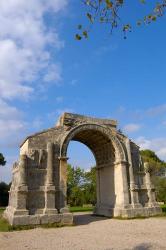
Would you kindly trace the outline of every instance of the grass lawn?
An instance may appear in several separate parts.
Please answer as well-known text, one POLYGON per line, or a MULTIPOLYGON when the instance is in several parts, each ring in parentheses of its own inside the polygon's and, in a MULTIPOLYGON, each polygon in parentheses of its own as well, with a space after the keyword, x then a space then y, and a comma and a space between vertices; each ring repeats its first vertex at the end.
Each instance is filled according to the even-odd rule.
POLYGON ((87 207, 77 206, 75 207, 71 207, 69 208, 70 212, 80 212, 93 211, 93 208, 95 207, 87 207))
POLYGON ((161 209, 162 207, 162 212, 165 213, 166 216, 166 204, 163 205, 160 205, 161 209))
POLYGON ((2 213, 4 212, 5 208, 0 208, 0 232, 6 232, 11 231, 11 227, 7 221, 2 217, 2 213))
MULTIPOLYGON (((7 232, 15 230, 30 229, 34 228, 36 226, 26 226, 18 227, 20 226, 15 227, 10 225, 9 224, 2 216, 3 211, 4 213, 5 208, 0 208, 0 232, 7 232)), ((89 206, 85 207, 78 206, 76 207, 70 207, 70 212, 80 212, 93 211, 93 207, 87 207, 89 206)), ((162 216, 166 217, 166 203, 165 205, 161 205, 161 206, 163 213, 162 215, 156 217, 158 217, 162 216)), ((52 227, 58 227, 58 225, 43 225, 43 227, 47 228, 52 227)))
MULTIPOLYGON (((72 207, 68 208, 70 209, 70 212, 80 212, 89 211, 93 211, 93 208, 95 207, 87 207, 75 206, 77 207, 72 207)), ((163 215, 166 216, 166 204, 162 205, 159 206, 162 208, 163 215)))

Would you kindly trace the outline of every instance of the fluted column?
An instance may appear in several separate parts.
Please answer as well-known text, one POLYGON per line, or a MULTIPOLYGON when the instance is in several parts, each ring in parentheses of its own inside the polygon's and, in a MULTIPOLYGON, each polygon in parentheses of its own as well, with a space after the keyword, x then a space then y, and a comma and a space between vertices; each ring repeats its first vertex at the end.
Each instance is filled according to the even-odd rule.
POLYGON ((131 203, 133 207, 133 208, 138 207, 142 206, 141 205, 139 202, 138 195, 138 193, 136 189, 135 181, 134 176, 133 167, 131 155, 131 150, 130 141, 127 137, 126 142, 126 146, 128 157, 129 169, 130 185, 130 191, 131 199, 131 203))
POLYGON ((127 177, 126 162, 122 162, 120 165, 121 169, 122 177, 123 193, 124 199, 123 197, 124 201, 123 199, 124 205, 123 203, 124 207, 128 207, 129 205, 129 191, 127 177))
POLYGON ((55 207, 55 194, 54 177, 54 168, 53 170, 54 165, 53 148, 53 143, 49 142, 48 141, 47 148, 47 175, 46 179, 45 194, 45 207, 43 213, 46 214, 55 214, 57 213, 57 209, 55 207))
POLYGON ((148 162, 145 162, 144 165, 146 176, 145 174, 146 182, 147 192, 149 200, 148 201, 148 206, 150 206, 150 207, 154 205, 155 204, 156 204, 155 194, 154 189, 151 183, 150 168, 150 166, 148 162))
POLYGON ((115 189, 116 201, 115 208, 118 209, 123 209, 128 208, 130 207, 129 198, 129 187, 127 179, 127 170, 126 172, 127 162, 125 161, 118 161, 120 162, 115 162, 115 166, 114 164, 115 170, 115 189))
POLYGON ((60 193, 60 208, 61 206, 60 212, 65 213, 69 211, 67 205, 67 162, 68 158, 66 157, 59 157, 59 177, 60 193))
POLYGON ((101 203, 100 198, 100 169, 98 168, 96 168, 96 189, 97 193, 96 191, 97 195, 96 193, 97 197, 97 204, 95 205, 100 205, 100 201, 101 203))
POLYGON ((26 186, 27 184, 27 175, 26 171, 28 170, 26 170, 27 164, 27 157, 24 153, 23 155, 20 155, 19 167, 20 173, 20 181, 19 186, 26 186))
POLYGON ((53 174, 53 143, 49 142, 47 145, 47 183, 45 184, 52 186, 50 185, 54 185, 53 174))
POLYGON ((15 205, 15 209, 14 213, 19 215, 23 215, 28 214, 27 208, 27 194, 28 190, 27 183, 27 156, 25 154, 21 154, 23 155, 20 155, 19 164, 19 170, 20 178, 18 187, 17 192, 17 199, 15 205))

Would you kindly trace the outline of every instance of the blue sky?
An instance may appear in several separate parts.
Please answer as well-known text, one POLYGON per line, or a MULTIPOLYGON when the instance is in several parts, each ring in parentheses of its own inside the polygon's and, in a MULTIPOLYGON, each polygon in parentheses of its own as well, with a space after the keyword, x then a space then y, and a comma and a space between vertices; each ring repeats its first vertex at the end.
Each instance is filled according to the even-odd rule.
MULTIPOLYGON (((91 31, 89 39, 78 42, 74 38, 79 23, 87 25, 84 12, 80 1, 54 0, 33 1, 15 0, 9 2, 1 0, 0 5, 0 126, 0 150, 5 156, 7 160, 7 165, 0 169, 0 179, 9 182, 11 178, 11 165, 19 156, 19 145, 23 138, 32 133, 54 126, 60 114, 65 111, 104 118, 109 118, 118 120, 119 127, 132 139, 143 148, 149 148, 155 151, 161 159, 166 160, 166 61, 165 45, 166 41, 166 34, 165 25, 166 17, 161 18, 158 22, 138 28, 135 27, 124 41, 122 33, 118 30, 114 32, 112 36, 109 35, 109 28, 102 25, 94 25, 91 31)), ((71 142, 68 152, 72 164, 88 168, 95 164, 93 157, 89 150, 83 145, 71 142)), ((136 1, 126 1, 126 7, 120 12, 123 22, 134 22, 148 12, 149 5, 145 8, 136 1)))

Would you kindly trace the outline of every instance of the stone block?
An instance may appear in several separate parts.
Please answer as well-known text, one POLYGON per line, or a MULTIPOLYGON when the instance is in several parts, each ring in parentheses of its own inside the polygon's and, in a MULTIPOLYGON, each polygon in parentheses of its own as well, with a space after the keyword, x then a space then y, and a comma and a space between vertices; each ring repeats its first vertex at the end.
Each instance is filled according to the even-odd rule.
POLYGON ((155 198, 154 188, 151 183, 150 174, 145 169, 147 163, 143 164, 140 155, 139 147, 127 137, 117 130, 117 121, 108 119, 99 119, 75 114, 65 113, 60 118, 57 126, 27 137, 21 146, 19 162, 13 166, 13 175, 11 188, 9 194, 9 205, 4 214, 11 224, 16 225, 33 225, 53 223, 60 223, 68 225, 73 223, 73 215, 70 213, 66 203, 67 197, 67 152, 68 146, 71 140, 77 140, 89 146, 94 155, 97 164, 96 168, 97 198, 97 205, 94 212, 95 214, 113 217, 121 216, 127 218, 133 218, 139 216, 152 216, 161 213, 161 209, 157 206, 155 198))
POLYGON ((60 214, 57 214, 53 215, 41 215, 40 218, 40 224, 50 224, 57 223, 61 223, 62 217, 62 215, 60 214))
POLYGON ((61 223, 64 225, 72 225, 73 223, 73 214, 71 213, 67 213, 65 214, 66 213, 62 214, 62 218, 61 223))

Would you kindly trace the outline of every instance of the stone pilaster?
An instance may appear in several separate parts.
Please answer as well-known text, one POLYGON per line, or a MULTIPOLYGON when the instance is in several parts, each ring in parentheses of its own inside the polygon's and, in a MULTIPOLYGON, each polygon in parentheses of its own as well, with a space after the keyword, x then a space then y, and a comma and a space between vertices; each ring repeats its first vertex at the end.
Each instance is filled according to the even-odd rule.
POLYGON ((126 162, 122 162, 119 166, 120 166, 122 175, 122 180, 123 190, 124 194, 123 192, 123 198, 124 198, 123 200, 124 204, 123 202, 124 208, 130 207, 129 206, 129 190, 127 178, 127 173, 126 166, 127 166, 126 162))
POLYGON ((128 164, 126 161, 115 162, 115 177, 116 175, 115 184, 116 194, 117 196, 115 208, 118 209, 125 209, 130 207, 129 200, 129 188, 127 178, 127 172, 126 168, 128 164))
POLYGON ((128 158, 129 168, 129 173, 130 183, 130 187, 131 203, 133 208, 137 208, 142 206, 141 205, 139 202, 137 187, 136 188, 135 182, 133 168, 132 160, 131 155, 131 150, 130 141, 127 137, 126 142, 126 146, 128 158))
POLYGON ((60 197, 60 208, 61 206, 60 212, 65 213, 69 212, 69 210, 67 206, 67 162, 68 158, 66 157, 59 157, 59 181, 60 197))
POLYGON ((55 214, 57 213, 57 209, 55 207, 55 193, 54 176, 54 168, 53 170, 54 165, 53 148, 53 143, 48 142, 47 147, 47 173, 45 189, 45 203, 44 214, 55 214))
POLYGON ((18 188, 16 191, 14 191, 17 198, 16 197, 15 209, 14 214, 21 215, 22 215, 28 214, 27 205, 27 195, 28 191, 27 180, 27 156, 25 154, 21 154, 23 155, 20 155, 19 166, 19 176, 20 176, 18 188))
POLYGON ((50 143, 50 141, 47 145, 47 179, 46 184, 47 186, 51 186, 54 185, 53 174, 53 143, 50 143))
POLYGON ((20 175, 20 179, 19 186, 27 186, 27 157, 24 153, 23 155, 20 155, 19 167, 20 175))
POLYGON ((97 202, 96 206, 99 206, 101 201, 100 200, 100 169, 96 168, 96 190, 97 202))

